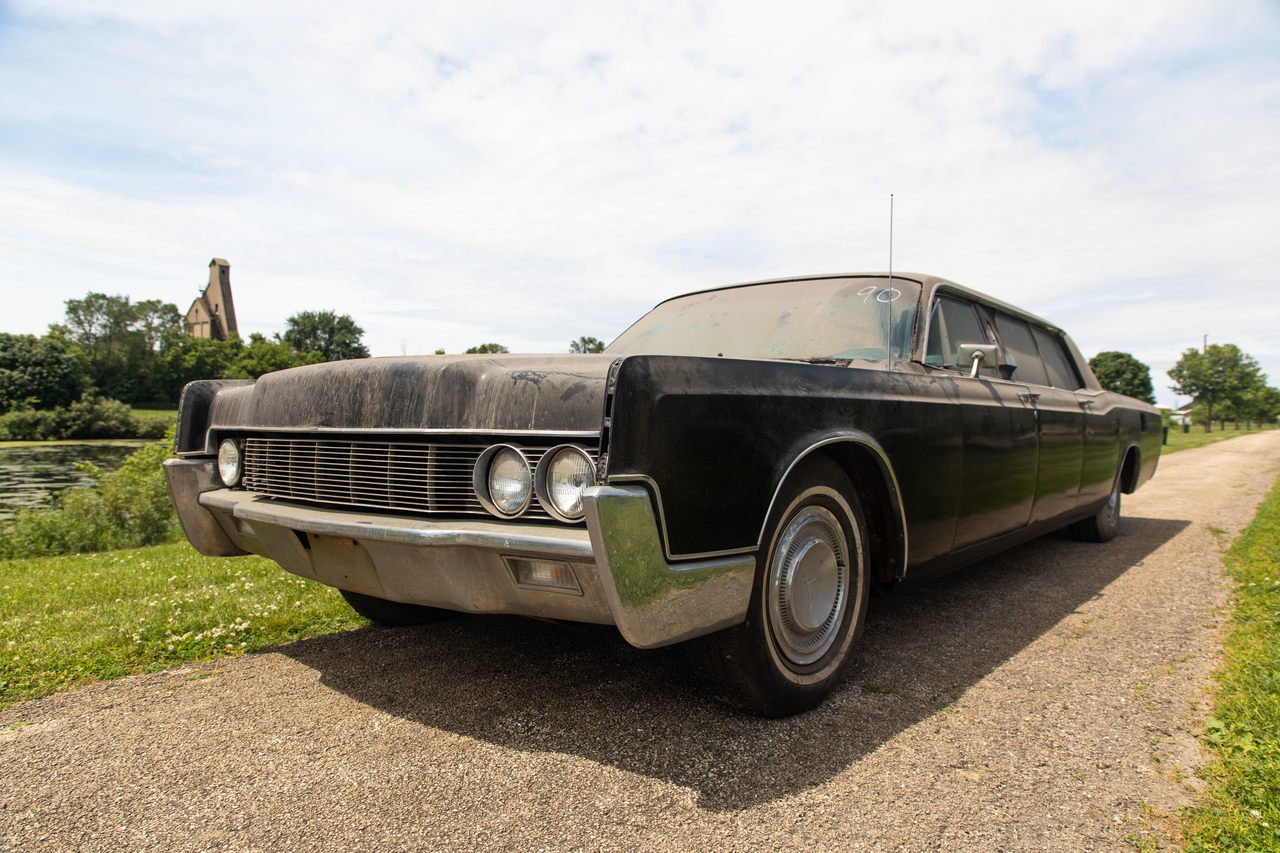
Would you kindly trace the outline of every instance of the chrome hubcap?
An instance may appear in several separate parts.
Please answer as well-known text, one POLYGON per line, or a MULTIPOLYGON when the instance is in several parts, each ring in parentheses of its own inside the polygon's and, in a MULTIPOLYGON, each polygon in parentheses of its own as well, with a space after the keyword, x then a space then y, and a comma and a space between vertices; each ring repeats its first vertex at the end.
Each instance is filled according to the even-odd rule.
POLYGON ((1118 510, 1120 499, 1120 490, 1118 480, 1110 495, 1106 509, 1106 521, 1109 523, 1114 523, 1118 515, 1118 510))
POLYGON ((792 663, 805 666, 819 659, 834 645, 847 603, 849 587, 849 567, 848 544, 842 527, 831 512, 821 506, 809 506, 800 510, 787 525, 779 538, 770 567, 767 595, 771 625, 779 650, 792 663))

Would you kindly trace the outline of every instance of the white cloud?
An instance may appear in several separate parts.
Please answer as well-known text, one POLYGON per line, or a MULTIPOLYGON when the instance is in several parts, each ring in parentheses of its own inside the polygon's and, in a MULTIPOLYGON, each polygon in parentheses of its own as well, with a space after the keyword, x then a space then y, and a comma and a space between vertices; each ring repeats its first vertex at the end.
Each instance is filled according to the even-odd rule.
POLYGON ((1280 263, 1276 226, 1280 171, 1272 152, 1280 125, 1277 10, 1270 4, 1149 3, 983 4, 814 3, 782 13, 775 4, 414 4, 260 6, 239 4, 26 7, 0 14, 0 246, 8 259, 4 288, 18 296, 4 328, 35 332, 61 317, 61 301, 97 289, 187 304, 214 254, 231 259, 239 317, 250 330, 275 331, 294 310, 330 307, 356 316, 374 353, 392 354, 500 340, 516 349, 562 349, 580 333, 609 338, 652 303, 682 290, 779 274, 885 267, 888 193, 897 194, 896 268, 941 273, 1046 315, 1070 330, 1086 352, 1122 348, 1165 367, 1203 334, 1240 343, 1280 380, 1273 271, 1280 263))

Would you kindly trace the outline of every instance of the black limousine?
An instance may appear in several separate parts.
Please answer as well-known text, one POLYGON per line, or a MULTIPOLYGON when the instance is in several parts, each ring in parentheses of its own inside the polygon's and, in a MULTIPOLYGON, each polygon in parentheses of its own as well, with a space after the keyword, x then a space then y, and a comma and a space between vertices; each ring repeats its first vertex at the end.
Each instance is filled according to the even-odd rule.
POLYGON ((1061 527, 1086 540, 1105 541, 1116 535, 1123 493, 1131 493, 1153 475, 1160 451, 1161 419, 1154 406, 1103 390, 1068 335, 1044 319, 943 279, 917 274, 843 274, 757 282, 683 295, 660 303, 597 355, 493 355, 378 358, 307 366, 265 375, 255 381, 208 380, 189 383, 181 399, 176 455, 165 464, 170 489, 188 539, 205 555, 262 554, 291 572, 338 588, 357 611, 382 624, 412 624, 452 611, 513 614, 615 625, 628 643, 646 648, 690 641, 726 700, 755 713, 779 717, 814 707, 834 687, 851 658, 873 586, 938 574, 1061 527))

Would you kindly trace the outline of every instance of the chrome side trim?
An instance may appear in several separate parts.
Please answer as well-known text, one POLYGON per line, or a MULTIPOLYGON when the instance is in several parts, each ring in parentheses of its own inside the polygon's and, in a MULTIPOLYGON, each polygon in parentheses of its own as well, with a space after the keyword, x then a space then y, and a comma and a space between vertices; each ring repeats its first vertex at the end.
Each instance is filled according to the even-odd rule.
POLYGON ((169 491, 184 532, 191 544, 201 553, 208 556, 239 556, 247 553, 230 538, 214 516, 198 501, 202 494, 224 488, 217 473, 215 460, 210 459, 167 459, 163 464, 169 491))
POLYGON ((877 442, 867 434, 858 432, 849 432, 825 438, 809 446, 793 459, 779 479, 765 515, 758 543, 763 543, 767 530, 768 520, 772 513, 782 487, 794 468, 809 455, 818 449, 835 444, 848 443, 857 444, 872 451, 878 459, 882 472, 886 476, 891 498, 895 503, 896 517, 901 536, 902 546, 901 565, 897 567, 899 580, 906 577, 909 560, 909 541, 905 512, 898 480, 887 455, 877 442))
POLYGON ((755 553, 759 545, 725 550, 675 555, 670 549, 670 538, 667 527, 661 491, 657 482, 646 475, 638 474, 609 476, 608 481, 610 485, 617 484, 642 483, 652 491, 657 507, 657 520, 660 529, 664 556, 669 560, 703 559, 755 553))
POLYGON ((587 524, 602 586, 616 625, 627 642, 641 649, 673 644, 741 623, 746 615, 755 578, 755 556, 750 554, 671 565, 666 560, 649 494, 643 486, 592 486, 584 492, 587 524))
POLYGON ((311 507, 281 502, 254 493, 238 490, 220 489, 202 494, 199 499, 200 506, 226 513, 251 525, 256 522, 308 533, 403 545, 443 547, 467 547, 580 561, 592 561, 592 546, 587 532, 581 528, 553 527, 506 521, 437 520, 363 513, 311 507))

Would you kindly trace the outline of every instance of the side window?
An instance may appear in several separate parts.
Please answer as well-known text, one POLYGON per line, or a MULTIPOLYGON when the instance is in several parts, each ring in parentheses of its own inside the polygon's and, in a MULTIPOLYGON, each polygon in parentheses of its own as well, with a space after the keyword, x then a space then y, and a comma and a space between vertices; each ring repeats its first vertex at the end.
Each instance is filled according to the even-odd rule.
MULTIPOLYGON (((935 300, 931 313, 929 334, 926 351, 925 363, 938 366, 967 371, 971 365, 958 363, 958 349, 961 344, 986 344, 991 343, 979 321, 973 305, 967 302, 943 296, 935 300)), ((985 376, 996 376, 995 365, 982 367, 981 374, 985 376)))
POLYGON ((996 311, 996 329, 1003 345, 1007 362, 1014 366, 1013 381, 1045 385, 1049 384, 1047 373, 1027 323, 996 311))
POLYGON ((1065 347, 1061 338, 1037 326, 1032 326, 1032 331, 1045 365, 1049 380, 1054 387, 1067 390, 1077 390, 1084 387, 1077 370, 1065 347))

